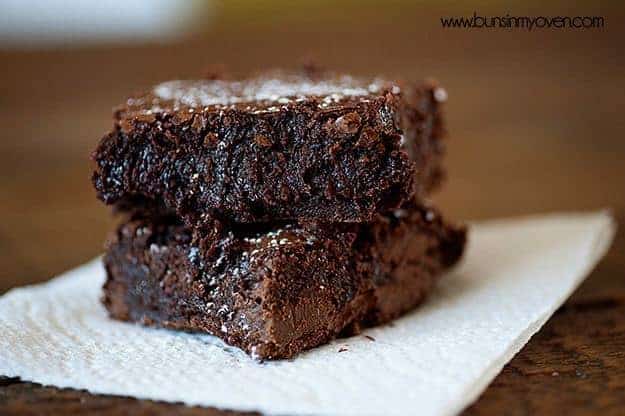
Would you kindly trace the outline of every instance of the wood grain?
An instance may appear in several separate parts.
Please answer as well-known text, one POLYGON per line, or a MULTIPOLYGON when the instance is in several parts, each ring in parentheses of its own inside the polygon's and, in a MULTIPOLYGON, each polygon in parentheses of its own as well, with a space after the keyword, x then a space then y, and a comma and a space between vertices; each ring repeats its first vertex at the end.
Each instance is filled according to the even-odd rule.
MULTIPOLYGON (((436 19, 443 14, 467 13, 461 6, 420 9, 412 7, 401 13, 365 10, 342 26, 311 13, 304 19, 257 22, 238 15, 225 18, 204 33, 176 44, 123 47, 107 46, 50 51, 0 51, 0 135, 0 219, 0 293, 15 286, 43 281, 100 253, 103 239, 115 221, 95 197, 89 182, 89 152, 111 124, 110 110, 129 93, 164 79, 198 74, 208 63, 226 63, 235 73, 270 66, 291 65, 302 57, 311 55, 330 67, 361 73, 383 73, 407 77, 436 76, 448 89, 450 98, 447 109, 450 134, 448 159, 449 181, 434 201, 452 218, 477 219, 560 210, 583 210, 611 207, 620 223, 625 219, 625 120, 623 116, 625 83, 624 30, 617 24, 625 15, 621 7, 588 3, 579 10, 606 15, 608 28, 593 32, 552 31, 522 32, 454 31, 441 29, 436 19)), ((620 231, 613 249, 577 292, 505 368, 477 402, 465 411, 468 415, 599 414, 623 414, 625 407, 625 239, 620 231)), ((59 414, 223 414, 215 410, 90 394, 4 379, 0 383, 0 415, 59 414)), ((552 14, 562 10, 556 2, 533 14, 552 14)))

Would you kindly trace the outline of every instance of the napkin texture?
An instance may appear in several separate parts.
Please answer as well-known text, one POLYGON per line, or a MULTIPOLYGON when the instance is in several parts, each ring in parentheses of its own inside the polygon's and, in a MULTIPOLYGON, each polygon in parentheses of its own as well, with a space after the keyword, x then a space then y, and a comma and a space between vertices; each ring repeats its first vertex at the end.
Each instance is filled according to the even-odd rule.
POLYGON ((314 415, 320 414, 452 415, 472 403, 501 369, 575 289, 609 247, 616 227, 608 212, 597 213, 548 215, 475 224, 470 227, 469 243, 465 258, 455 270, 444 276, 435 292, 421 308, 390 325, 367 330, 363 335, 340 340, 304 353, 292 360, 260 363, 213 337, 153 329, 109 320, 99 301, 104 272, 99 258, 45 284, 15 289, 0 298, 0 374, 49 385, 85 389, 93 393, 110 394, 239 410, 254 410, 269 414, 314 415))

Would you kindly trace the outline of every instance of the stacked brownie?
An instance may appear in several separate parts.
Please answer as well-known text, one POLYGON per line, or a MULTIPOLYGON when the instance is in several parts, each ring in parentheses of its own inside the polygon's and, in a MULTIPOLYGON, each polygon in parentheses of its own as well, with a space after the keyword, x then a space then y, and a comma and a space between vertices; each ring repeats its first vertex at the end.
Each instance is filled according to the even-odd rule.
POLYGON ((367 79, 317 71, 291 72, 272 71, 241 80, 208 79, 164 82, 145 94, 131 98, 115 112, 114 129, 101 140, 93 156, 97 166, 92 179, 100 199, 122 213, 124 220, 108 243, 104 260, 108 277, 104 289, 104 303, 113 318, 155 326, 211 333, 261 359, 287 358, 339 336, 357 333, 363 327, 387 322, 414 308, 425 297, 442 271, 457 262, 464 248, 465 229, 443 221, 438 212, 424 201, 441 182, 444 132, 440 109, 446 93, 434 83, 402 83, 379 78, 367 79))

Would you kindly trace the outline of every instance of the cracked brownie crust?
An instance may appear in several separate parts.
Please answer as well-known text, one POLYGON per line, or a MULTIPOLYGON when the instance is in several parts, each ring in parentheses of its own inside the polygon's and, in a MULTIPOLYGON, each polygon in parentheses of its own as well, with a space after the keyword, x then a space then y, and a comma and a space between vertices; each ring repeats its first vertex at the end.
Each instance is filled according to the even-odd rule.
POLYGON ((172 81, 158 85, 150 92, 130 99, 116 111, 114 129, 101 140, 93 155, 96 165, 93 181, 99 197, 108 204, 131 206, 127 201, 139 198, 153 199, 181 217, 191 226, 211 217, 246 223, 285 220, 337 222, 371 221, 378 214, 397 208, 415 196, 422 197, 435 188, 442 179, 443 129, 439 103, 445 99, 444 91, 431 82, 415 84, 376 79, 359 79, 340 74, 268 72, 242 81, 208 80, 172 81))
POLYGON ((249 225, 222 230, 196 228, 192 231, 172 217, 152 216, 148 218, 137 216, 121 225, 109 243, 104 260, 108 277, 104 290, 104 303, 113 318, 154 326, 211 333, 261 359, 288 358, 302 351, 327 342, 336 336, 353 334, 362 327, 384 323, 412 309, 423 300, 439 274, 459 259, 465 242, 465 229, 446 224, 436 212, 426 208, 417 207, 378 217, 370 224, 299 225, 295 224, 249 225))

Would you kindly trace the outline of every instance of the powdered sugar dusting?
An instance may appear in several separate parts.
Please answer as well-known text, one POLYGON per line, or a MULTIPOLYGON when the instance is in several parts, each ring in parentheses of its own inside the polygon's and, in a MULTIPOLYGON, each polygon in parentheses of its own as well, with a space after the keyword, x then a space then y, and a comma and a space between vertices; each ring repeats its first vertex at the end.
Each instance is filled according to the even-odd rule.
POLYGON ((445 89, 441 87, 437 87, 434 91, 434 99, 439 102, 444 102, 448 99, 448 95, 445 89))
POLYGON ((153 91, 156 96, 165 100, 172 100, 191 107, 199 107, 215 105, 228 105, 240 103, 261 101, 287 104, 292 101, 301 101, 311 96, 319 97, 323 100, 336 101, 346 97, 365 96, 380 90, 380 84, 377 80, 369 84, 360 85, 351 76, 343 76, 328 80, 315 81, 295 77, 283 79, 275 79, 271 78, 254 81, 238 82, 218 80, 177 80, 165 82, 156 86, 153 91))

